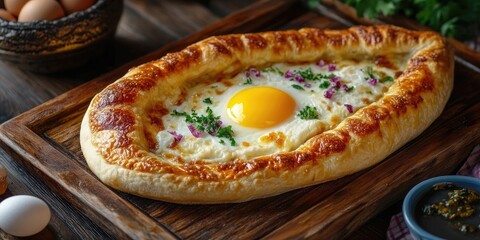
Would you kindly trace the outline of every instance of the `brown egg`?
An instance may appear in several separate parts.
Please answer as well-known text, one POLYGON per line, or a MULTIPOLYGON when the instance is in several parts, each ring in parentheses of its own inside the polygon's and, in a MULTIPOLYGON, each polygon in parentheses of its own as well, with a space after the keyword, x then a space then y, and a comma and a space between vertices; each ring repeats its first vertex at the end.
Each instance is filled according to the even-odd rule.
POLYGON ((16 18, 9 12, 3 9, 0 9, 0 18, 2 18, 6 20, 12 21, 16 21, 16 18))
POLYGON ((20 13, 18 17, 18 22, 27 22, 39 20, 54 20, 65 16, 63 9, 57 1, 53 0, 31 0, 25 4, 20 13))
POLYGON ((60 2, 62 5, 66 13, 67 12, 69 14, 75 12, 84 10, 91 6, 95 3, 95 0, 60 0, 60 2))
POLYGON ((4 1, 5 9, 8 11, 13 15, 17 17, 18 17, 19 14, 22 8, 29 0, 6 0, 4 1))

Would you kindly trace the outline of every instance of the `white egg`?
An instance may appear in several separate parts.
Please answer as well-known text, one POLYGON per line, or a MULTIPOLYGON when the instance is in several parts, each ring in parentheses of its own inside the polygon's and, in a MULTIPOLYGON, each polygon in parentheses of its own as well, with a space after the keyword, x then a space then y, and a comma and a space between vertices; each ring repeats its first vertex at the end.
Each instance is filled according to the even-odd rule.
POLYGON ((20 237, 24 237, 33 235, 44 229, 50 221, 51 213, 49 208, 45 202, 37 197, 25 195, 18 195, 7 198, 0 203, 0 228, 9 234, 20 237))

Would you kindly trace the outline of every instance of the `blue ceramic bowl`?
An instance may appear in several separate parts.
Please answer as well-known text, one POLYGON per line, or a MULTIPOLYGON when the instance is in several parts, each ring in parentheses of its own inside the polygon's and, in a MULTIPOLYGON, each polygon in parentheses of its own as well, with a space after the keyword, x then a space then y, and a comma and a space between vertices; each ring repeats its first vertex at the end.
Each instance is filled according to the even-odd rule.
POLYGON ((416 207, 419 202, 432 187, 434 185, 444 183, 451 183, 460 187, 468 188, 480 192, 480 179, 472 177, 453 175, 446 176, 442 176, 429 179, 422 182, 418 184, 409 191, 404 200, 403 205, 403 216, 412 236, 414 239, 437 240, 444 239, 428 232, 421 227, 417 221, 415 217, 415 211, 416 207))

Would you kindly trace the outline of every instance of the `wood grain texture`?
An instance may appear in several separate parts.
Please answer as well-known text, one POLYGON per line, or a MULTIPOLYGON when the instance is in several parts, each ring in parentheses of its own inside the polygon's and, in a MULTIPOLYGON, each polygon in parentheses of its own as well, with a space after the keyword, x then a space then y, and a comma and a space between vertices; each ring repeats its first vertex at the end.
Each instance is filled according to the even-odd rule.
MULTIPOLYGON (((246 6, 252 2, 244 2, 240 0, 231 0, 238 4, 238 8, 225 12, 221 16, 210 9, 203 3, 199 4, 198 1, 147 1, 125 0, 126 5, 115 38, 105 50, 104 55, 77 69, 50 75, 40 75, 21 70, 16 65, 0 61, 0 124, 71 89, 79 86, 130 61, 153 51, 173 41, 178 40, 199 30, 227 15, 246 6), (155 14, 170 9, 177 9, 175 13, 184 16, 176 21, 164 22, 164 19, 157 18, 155 14), (149 5, 149 11, 155 13, 149 15, 138 5, 149 5), (177 25, 184 25, 182 32, 176 31, 177 25)), ((8 152, 0 151, 0 164, 7 166, 9 173, 8 183, 9 190, 8 194, 0 195, 0 201, 11 195, 27 194, 37 196, 45 200, 53 211, 52 219, 48 228, 40 233, 30 238, 36 239, 107 239, 112 238, 96 224, 73 206, 75 201, 66 201, 64 195, 55 193, 58 189, 46 186, 45 181, 41 178, 32 175, 21 161, 15 161, 17 154, 8 147, 4 147, 8 152)), ((0 239, 18 239, 7 234, 0 230, 0 239)), ((175 18, 174 13, 165 13, 171 19, 175 18)), ((33 169, 33 173, 38 172, 37 168, 33 169)))
MULTIPOLYGON (((230 238, 248 239, 257 238, 324 238, 328 235, 332 239, 346 238, 350 233, 355 240, 359 227, 384 209, 402 199, 407 190, 416 183, 427 177, 451 172, 461 164, 473 145, 480 142, 480 93, 480 73, 457 62, 455 77, 455 89, 445 111, 426 132, 393 154, 382 163, 359 173, 334 181, 286 193, 275 197, 237 204, 208 205, 179 205, 146 199, 111 190, 99 182, 87 168, 79 146, 78 133, 81 119, 91 98, 108 84, 124 74, 128 68, 156 58, 211 35, 235 32, 245 32, 294 28, 309 26, 323 28, 345 28, 346 25, 305 9, 293 0, 271 1, 265 0, 258 3, 177 42, 165 44, 195 28, 192 24, 189 30, 178 30, 178 36, 165 34, 151 33, 146 39, 157 42, 138 47, 138 52, 122 53, 110 60, 100 60, 108 68, 118 65, 137 54, 145 53, 163 45, 161 49, 127 63, 112 71, 80 86, 91 75, 99 74, 100 70, 82 73, 77 76, 67 73, 58 76, 42 78, 24 73, 17 73, 32 77, 31 84, 48 84, 55 87, 51 90, 43 90, 36 94, 25 84, 26 91, 31 91, 33 98, 22 101, 26 106, 38 104, 70 88, 74 89, 54 98, 27 112, 19 115, 1 126, 0 138, 5 147, 16 160, 0 158, 2 162, 11 161, 10 171, 22 167, 32 181, 41 181, 49 187, 36 183, 46 191, 42 196, 52 194, 57 198, 63 198, 68 206, 61 208, 73 213, 71 218, 59 218, 59 223, 55 228, 67 225, 68 236, 77 236, 82 239, 119 238, 154 238, 160 236, 167 238, 211 239, 230 238), (144 227, 154 229, 159 235, 148 234, 144 227), (70 219, 86 226, 74 228, 70 219), (69 78, 74 80, 65 87, 61 82, 69 78), (40 83, 35 83, 34 79, 40 79, 40 83)), ((126 6, 127 15, 122 19, 120 31, 139 31, 134 27, 141 23, 124 22, 136 19, 135 14, 144 12, 143 1, 130 1, 126 6)), ((123 33, 121 43, 133 47, 140 39, 128 39, 129 34, 123 33)), ((372 240, 372 234, 367 232, 371 225, 367 225, 366 231, 360 232, 372 240)), ((208 6, 208 2, 202 1, 193 8, 208 6)), ((14 97, 22 97, 21 91, 9 93, 14 97)), ((161 9, 145 11, 153 16, 161 9)), ((15 73, 8 72, 0 74, 8 78, 15 73)), ((146 30, 155 29, 155 24, 151 24, 146 30)), ((381 239, 381 231, 373 234, 381 239)), ((58 213, 59 217, 68 215, 68 213, 58 213)), ((115 46, 109 51, 116 52, 115 46)), ((155 2, 153 6, 164 4, 155 2)), ((21 176, 18 181, 25 181, 21 176)))

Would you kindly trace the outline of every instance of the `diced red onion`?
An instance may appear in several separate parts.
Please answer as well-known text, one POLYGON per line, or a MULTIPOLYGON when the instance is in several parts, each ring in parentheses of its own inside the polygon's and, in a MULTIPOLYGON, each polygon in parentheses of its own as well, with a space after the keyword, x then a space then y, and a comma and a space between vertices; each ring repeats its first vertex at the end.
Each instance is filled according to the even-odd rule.
POLYGON ((306 82, 305 81, 304 86, 307 88, 311 88, 312 85, 310 83, 306 82))
POLYGON ((188 127, 188 128, 194 137, 198 138, 202 136, 203 132, 204 131, 197 130, 193 125, 189 124, 188 127))
POLYGON ((250 70, 251 74, 252 74, 256 77, 260 77, 261 76, 261 72, 259 71, 255 68, 251 68, 250 70))
POLYGON ((305 81, 303 77, 299 75, 295 75, 294 78, 296 82, 301 83, 305 82, 305 81))
POLYGON ((322 59, 320 59, 316 64, 317 66, 322 67, 326 65, 326 62, 322 59))
POLYGON ((245 71, 245 76, 247 77, 256 76, 254 77, 259 77, 261 76, 261 72, 259 71, 255 68, 250 68, 246 73, 245 71))
POLYGON ((340 77, 335 77, 328 79, 331 80, 329 81, 335 84, 335 87, 339 88, 341 85, 340 81, 340 77))
POLYGON ((377 79, 373 78, 369 78, 367 81, 368 83, 374 86, 377 85, 378 81, 377 79))
POLYGON ((284 77, 287 78, 293 78, 294 76, 293 72, 291 70, 287 70, 289 71, 285 72, 284 77))
POLYGON ((335 87, 330 87, 329 89, 324 92, 324 97, 328 99, 330 99, 334 96, 332 95, 335 94, 336 90, 335 92, 335 87))
POLYGON ((344 104, 344 105, 348 111, 349 113, 353 113, 353 106, 349 104, 344 104))
POLYGON ((336 64, 329 64, 328 67, 328 71, 331 72, 336 70, 336 64))
POLYGON ((350 89, 348 85, 344 84, 343 86, 342 84, 342 89, 346 91, 349 91, 350 89))
POLYGON ((181 141, 183 137, 183 135, 178 133, 175 131, 166 131, 169 133, 174 137, 174 140, 176 143, 181 141))

